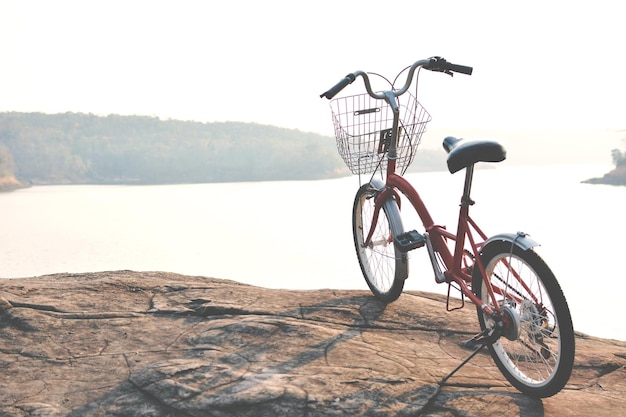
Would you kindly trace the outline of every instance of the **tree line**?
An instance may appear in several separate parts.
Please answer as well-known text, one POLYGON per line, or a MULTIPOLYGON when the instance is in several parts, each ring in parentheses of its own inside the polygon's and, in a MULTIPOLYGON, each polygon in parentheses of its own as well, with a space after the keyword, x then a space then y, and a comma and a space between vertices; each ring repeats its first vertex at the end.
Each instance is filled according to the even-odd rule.
POLYGON ((336 154, 332 141, 322 135, 250 123, 227 122, 223 123, 206 123, 172 120, 161 120, 155 117, 111 115, 105 117, 78 113, 51 114, 10 112, 0 114, 0 176, 11 174, 21 180, 36 184, 80 183, 165 183, 243 181, 285 179, 292 180, 328 178, 345 174, 342 162, 336 154))
MULTIPOLYGON (((0 179, 12 176, 27 184, 145 184, 322 179, 350 175, 337 153, 333 138, 317 134, 259 124, 236 122, 208 123, 174 120, 162 120, 156 117, 111 115, 106 116, 78 113, 53 114, 6 112, 0 114, 0 179)), ((418 154, 415 165, 425 170, 445 169, 445 157, 433 151, 418 154)))
POLYGON ((626 166, 626 152, 622 152, 621 150, 616 148, 612 150, 612 158, 613 162, 616 167, 625 166, 626 166))

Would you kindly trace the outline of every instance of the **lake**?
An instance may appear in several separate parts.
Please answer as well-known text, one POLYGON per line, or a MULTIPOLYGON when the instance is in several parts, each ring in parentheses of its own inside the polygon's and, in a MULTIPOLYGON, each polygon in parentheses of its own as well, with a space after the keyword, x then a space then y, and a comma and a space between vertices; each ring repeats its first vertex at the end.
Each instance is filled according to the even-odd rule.
MULTIPOLYGON (((352 201, 358 185, 357 176, 333 180, 142 186, 38 186, 0 195, 0 278, 17 278, 64 272, 89 272, 126 269, 140 271, 164 271, 229 279, 270 288, 307 289, 331 288, 344 289, 367 289, 354 254, 351 231, 352 201)), ((542 244, 538 251, 554 271, 570 304, 576 330, 596 336, 626 340, 626 327, 618 320, 626 311, 620 297, 626 290, 626 274, 620 266, 624 252, 626 187, 580 184, 581 180, 605 174, 611 166, 546 166, 518 167, 501 164, 496 169, 477 169, 472 195, 477 204, 471 208, 472 216, 489 235, 505 232, 525 231, 542 244)), ((463 180, 463 173, 432 172, 411 174, 407 176, 420 192, 436 222, 454 230, 463 180)), ((426 251, 411 251, 411 273, 404 289, 445 293, 448 287, 435 284, 426 251)), ((418 220, 405 204, 403 214, 405 229, 422 229, 418 220)))

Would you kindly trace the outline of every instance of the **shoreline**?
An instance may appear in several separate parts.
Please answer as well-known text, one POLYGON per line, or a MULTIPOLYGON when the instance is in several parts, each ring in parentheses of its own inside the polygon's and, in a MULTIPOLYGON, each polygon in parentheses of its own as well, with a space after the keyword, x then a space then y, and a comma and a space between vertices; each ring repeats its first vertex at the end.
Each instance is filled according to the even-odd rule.
POLYGON ((13 176, 9 176, 0 178, 0 192, 8 192, 20 189, 27 188, 31 187, 31 184, 25 183, 18 180, 13 176))
POLYGON ((592 178, 582 181, 582 183, 593 184, 609 185, 618 186, 626 186, 626 166, 617 166, 612 170, 601 177, 592 178))

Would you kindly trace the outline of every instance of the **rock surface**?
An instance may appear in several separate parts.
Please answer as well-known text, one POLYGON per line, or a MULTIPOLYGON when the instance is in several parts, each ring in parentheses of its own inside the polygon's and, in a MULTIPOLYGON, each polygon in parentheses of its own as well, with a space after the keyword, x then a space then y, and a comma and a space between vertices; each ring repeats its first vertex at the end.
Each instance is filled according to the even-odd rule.
POLYGON ((158 272, 118 271, 82 274, 58 274, 35 278, 0 280, 0 416, 327 416, 553 416, 621 415, 626 404, 626 343, 578 335, 574 373, 565 389, 553 397, 541 400, 528 397, 513 389, 501 375, 486 352, 479 354, 442 385, 441 381, 470 353, 460 345, 479 330, 473 306, 447 313, 444 296, 413 292, 403 294, 398 301, 386 306, 364 291, 295 291, 258 288, 226 280, 158 272))

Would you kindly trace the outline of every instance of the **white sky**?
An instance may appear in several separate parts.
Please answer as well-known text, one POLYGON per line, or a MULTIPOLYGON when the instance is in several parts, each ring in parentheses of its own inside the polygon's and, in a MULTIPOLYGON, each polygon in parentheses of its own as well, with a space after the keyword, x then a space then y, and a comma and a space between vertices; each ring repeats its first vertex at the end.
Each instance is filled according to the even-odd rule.
MULTIPOLYGON (((485 1, 427 0, 330 1, 228 0, 215 1, 111 0, 0 0, 0 111, 83 112, 105 115, 112 113, 146 115, 186 120, 255 122, 333 135, 328 106, 318 95, 348 73, 357 70, 374 71, 392 78, 399 70, 421 58, 439 54, 453 62, 475 67, 474 75, 450 77, 423 71, 420 81, 420 100, 433 116, 432 128, 561 128, 626 129, 626 46, 625 16, 622 1, 485 1)), ((347 92, 358 93, 358 89, 351 85, 347 92)))

